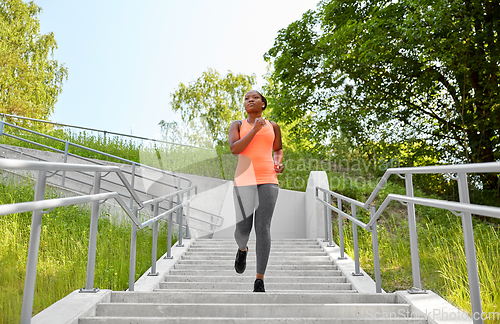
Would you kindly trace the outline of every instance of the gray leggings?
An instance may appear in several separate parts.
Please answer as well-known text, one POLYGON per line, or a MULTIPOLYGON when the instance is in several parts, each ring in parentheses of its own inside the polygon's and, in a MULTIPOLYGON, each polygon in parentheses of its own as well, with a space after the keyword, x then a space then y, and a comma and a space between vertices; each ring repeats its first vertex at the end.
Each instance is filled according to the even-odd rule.
POLYGON ((240 250, 246 249, 255 216, 256 249, 257 263, 257 273, 264 274, 267 266, 270 251, 271 243, 270 225, 278 194, 279 188, 277 184, 262 184, 254 186, 242 186, 234 187, 234 201, 236 213, 236 226, 234 234, 236 242, 240 250))

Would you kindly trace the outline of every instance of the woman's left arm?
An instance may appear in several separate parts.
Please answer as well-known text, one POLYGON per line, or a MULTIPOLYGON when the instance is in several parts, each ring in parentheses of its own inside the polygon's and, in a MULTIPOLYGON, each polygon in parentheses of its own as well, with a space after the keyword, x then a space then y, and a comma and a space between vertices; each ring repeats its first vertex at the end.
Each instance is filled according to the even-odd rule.
POLYGON ((278 173, 282 173, 284 169, 284 165, 282 164, 283 156, 282 143, 281 132, 279 127, 277 123, 273 122, 270 123, 272 124, 274 131, 275 137, 273 145, 274 159, 274 167, 276 172, 278 173))

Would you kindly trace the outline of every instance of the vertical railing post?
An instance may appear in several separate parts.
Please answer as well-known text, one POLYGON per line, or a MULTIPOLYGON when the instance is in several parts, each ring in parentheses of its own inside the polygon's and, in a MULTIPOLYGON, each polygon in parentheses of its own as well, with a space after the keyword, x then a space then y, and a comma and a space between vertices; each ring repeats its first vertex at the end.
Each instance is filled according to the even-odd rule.
MULTIPOLYGON (((413 202, 408 202, 407 205, 408 216, 409 234, 411 254, 411 258, 413 281, 413 287, 407 291, 411 294, 422 293, 426 293, 426 291, 422 289, 421 284, 420 264, 419 255, 418 238, 416 222, 415 211, 415 206, 413 202)), ((404 178, 405 178, 406 195, 413 198, 414 194, 412 177, 412 173, 407 173, 404 178)))
MULTIPOLYGON (((132 222, 131 233, 130 259, 129 272, 129 291, 134 291, 135 277, 136 253, 137 230, 137 226, 132 222)), ((138 207, 134 205, 134 199, 131 193, 129 209, 133 210, 133 212, 136 217, 138 217, 138 207)), ((135 178, 135 172, 136 164, 132 162, 131 175, 131 182, 130 182, 132 189, 134 188, 135 178)))
MULTIPOLYGON (((183 247, 183 217, 182 212, 183 214, 183 210, 182 206, 178 209, 177 208, 178 215, 177 213, 178 232, 178 237, 177 246, 179 247, 183 247)), ((180 204, 182 205, 182 201, 181 203, 178 199, 178 205, 180 204)))
MULTIPOLYGON (((89 235, 88 261, 87 259, 87 274, 85 287, 82 289, 80 289, 80 292, 96 292, 100 290, 93 287, 94 283, 95 267, 97 235, 98 228, 99 206, 99 201, 92 202, 90 230, 89 235)), ((101 174, 100 172, 95 172, 94 180, 93 193, 97 194, 100 192, 101 174)))
MULTIPOLYGON (((353 247, 354 251, 355 271, 351 274, 354 276, 363 276, 363 273, 360 272, 359 257, 358 235, 358 230, 357 232, 358 225, 354 223, 352 223, 353 227, 353 247)), ((355 204, 351 204, 351 213, 353 218, 357 218, 357 207, 355 204)))
POLYGON ((339 198, 337 198, 338 202, 338 207, 339 211, 338 214, 339 234, 339 238, 340 256, 339 255, 338 259, 347 259, 347 257, 345 257, 344 250, 344 244, 343 225, 343 217, 340 212, 341 210, 342 212, 342 200, 339 198))
MULTIPOLYGON (((168 215, 167 228, 167 255, 163 258, 167 259, 171 259, 173 258, 171 254, 172 236, 173 218, 172 213, 171 211, 168 215)), ((169 203, 169 209, 172 209, 173 205, 173 197, 171 197, 169 203)))
MULTIPOLYGON (((178 239, 177 246, 179 247, 183 247, 183 214, 182 201, 182 197, 178 192, 176 196, 177 200, 177 206, 181 205, 181 207, 177 209, 177 220, 179 228, 178 233, 178 239)), ((177 185, 177 189, 179 192, 180 188, 180 184, 181 180, 182 179, 178 178, 177 185)))
MULTIPOLYGON (((376 284, 376 293, 380 293, 382 292, 381 285, 381 275, 380 264, 379 253, 378 242, 377 225, 377 221, 375 221, 375 223, 371 226, 372 236, 373 257, 374 261, 375 282, 376 284)), ((372 219, 375 213, 375 207, 370 207, 370 213, 372 219)))
MULTIPOLYGON (((331 247, 335 246, 333 242, 333 231, 332 216, 332 212, 328 206, 327 211, 327 225, 329 242, 328 246, 331 247)), ((327 201, 331 206, 332 200, 331 196, 328 192, 327 199, 327 201)))
POLYGON ((4 124, 4 120, 5 116, 4 115, 1 121, 0 119, 0 137, 4 136, 3 135, 4 124))
MULTIPOLYGON (((153 224, 153 234, 152 251, 151 270, 148 276, 158 276, 159 272, 156 271, 157 255, 157 248, 158 226, 158 220, 155 220, 153 224)), ((154 213, 153 217, 154 217, 158 216, 159 212, 159 202, 155 202, 154 205, 154 213)))
MULTIPOLYGON (((190 189, 187 193, 187 197, 186 214, 186 231, 185 233, 186 239, 190 239, 191 237, 190 229, 189 225, 190 219, 190 203, 191 191, 190 189)), ((213 218, 213 216, 210 217, 213 218)))
MULTIPOLYGON (((130 257, 129 272, 129 291, 134 291, 135 279, 136 254, 137 234, 137 226, 136 224, 132 222, 131 233, 130 257)), ((133 213, 137 218, 138 214, 138 206, 133 206, 133 213)))
MULTIPOLYGON (((324 214, 325 234, 324 242, 328 242, 329 240, 328 227, 329 229, 328 222, 328 213, 327 215, 328 208, 325 204, 324 207, 324 214)), ((323 191, 323 201, 327 202, 326 197, 326 193, 327 192, 323 191)), ((316 197, 318 193, 318 188, 316 188, 316 197)))
MULTIPOLYGON (((464 239, 465 253, 466 257, 470 296, 471 305, 473 322, 474 324, 483 323, 482 316, 482 309, 479 278, 477 265, 477 261, 474 237, 472 219, 471 213, 467 212, 461 212, 464 239)), ((458 186, 460 201, 462 203, 468 204, 470 203, 468 182, 466 173, 460 172, 462 173, 458 173, 458 186)))
MULTIPOLYGON (((134 189, 135 180, 136 164, 134 163, 132 163, 131 177, 131 181, 130 184, 132 189, 134 189)), ((133 195, 131 193, 130 202, 130 207, 129 207, 132 211, 134 200, 133 195)))
MULTIPOLYGON (((63 160, 65 164, 66 163, 67 163, 68 154, 69 150, 69 142, 67 141, 65 141, 65 151, 63 160)), ((65 187, 66 171, 63 171, 62 174, 61 186, 64 188, 65 187)))
MULTIPOLYGON (((28 256, 26 270, 25 282, 21 314, 21 324, 27 324, 31 322, 36 276, 40 236, 43 211, 41 210, 34 210, 32 216, 32 220, 29 245, 28 256)), ((38 173, 36 184, 34 201, 43 200, 45 195, 46 171, 40 170, 38 173)))

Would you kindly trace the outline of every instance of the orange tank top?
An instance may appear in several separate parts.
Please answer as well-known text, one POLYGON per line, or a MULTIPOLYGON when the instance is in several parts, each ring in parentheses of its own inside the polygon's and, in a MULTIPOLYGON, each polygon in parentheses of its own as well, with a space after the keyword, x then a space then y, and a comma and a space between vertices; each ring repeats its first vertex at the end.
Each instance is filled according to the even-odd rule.
MULTIPOLYGON (((273 152, 273 145, 275 137, 274 130, 270 122, 266 120, 266 126, 260 129, 245 149, 238 155, 238 163, 235 174, 234 186, 245 186, 261 184, 278 184, 277 174, 274 169, 273 152)), ((240 127, 240 139, 247 135, 253 128, 245 118, 240 127)))

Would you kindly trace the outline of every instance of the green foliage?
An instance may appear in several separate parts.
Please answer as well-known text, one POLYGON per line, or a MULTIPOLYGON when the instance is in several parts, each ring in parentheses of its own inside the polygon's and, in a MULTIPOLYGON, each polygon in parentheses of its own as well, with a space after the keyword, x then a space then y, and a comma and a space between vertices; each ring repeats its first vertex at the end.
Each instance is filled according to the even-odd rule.
MULTIPOLYGON (((90 211, 82 205, 56 208, 43 216, 37 271, 33 314, 37 313, 73 291, 85 287, 89 231, 90 227, 90 211)), ((19 323, 21 311, 31 219, 31 213, 7 215, 0 217, 0 323, 19 323)), ((101 213, 98 226, 97 250, 94 286, 104 289, 125 290, 128 286, 130 239, 131 226, 112 222, 109 214, 101 213)), ((34 200, 33 184, 29 181, 10 183, 4 178, 0 185, 0 204, 7 204, 34 200)), ((137 247, 136 281, 151 265, 152 230, 147 228, 138 232, 137 247)), ((167 251, 166 240, 159 239, 157 255, 162 255, 167 251)), ((161 223, 158 237, 166 237, 166 223, 161 223)), ((50 192, 46 198, 57 198, 57 192, 50 192)))
POLYGON ((46 119, 52 113, 59 94, 62 90, 62 82, 67 79, 68 72, 65 67, 52 58, 54 50, 57 46, 53 33, 42 35, 40 31, 39 21, 37 17, 41 10, 33 1, 25 3, 21 0, 0 0, 0 113, 16 114, 28 117, 46 119))
MULTIPOLYGON (((218 143, 227 141, 227 136, 229 129, 230 123, 235 120, 239 120, 244 118, 243 109, 243 97, 250 90, 255 83, 255 75, 249 76, 241 74, 233 74, 230 70, 225 76, 221 76, 216 70, 208 69, 196 81, 192 82, 187 85, 180 83, 177 90, 172 95, 172 110, 180 112, 184 122, 195 120, 199 119, 208 129, 213 141, 218 143)), ((160 124, 167 124, 164 120, 160 124)))
MULTIPOLYGON (((498 40, 500 7, 497 2, 427 1, 372 1, 322 0, 317 11, 308 11, 298 20, 279 32, 274 45, 265 56, 275 69, 271 74, 275 116, 282 122, 301 120, 295 132, 323 144, 328 144, 325 139, 338 136, 341 131, 353 146, 365 146, 374 143, 396 143, 409 140, 423 140, 441 155, 440 160, 448 161, 491 162, 499 159, 500 100, 498 79, 500 75, 500 44, 498 40)), ((498 176, 492 175, 481 178, 485 188, 498 189, 498 176)))

